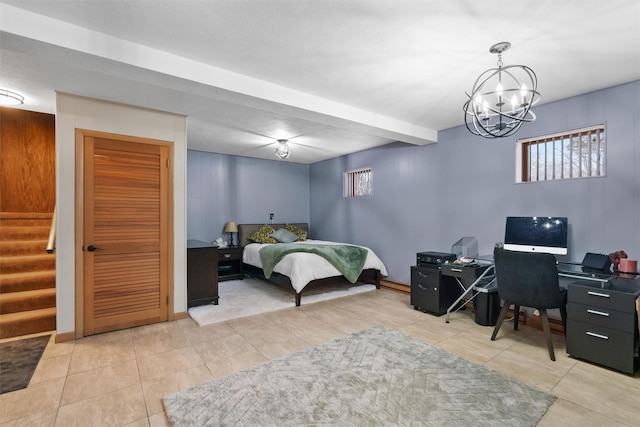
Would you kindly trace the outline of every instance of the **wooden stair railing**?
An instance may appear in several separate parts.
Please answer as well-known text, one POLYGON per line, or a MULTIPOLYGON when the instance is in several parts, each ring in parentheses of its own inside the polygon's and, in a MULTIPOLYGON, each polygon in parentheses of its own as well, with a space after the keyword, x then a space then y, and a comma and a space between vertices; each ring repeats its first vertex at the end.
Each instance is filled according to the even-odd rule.
POLYGON ((49 233, 48 244, 47 242, 46 252, 50 254, 54 252, 55 248, 56 234, 56 213, 57 207, 55 207, 53 212, 50 230, 49 233))

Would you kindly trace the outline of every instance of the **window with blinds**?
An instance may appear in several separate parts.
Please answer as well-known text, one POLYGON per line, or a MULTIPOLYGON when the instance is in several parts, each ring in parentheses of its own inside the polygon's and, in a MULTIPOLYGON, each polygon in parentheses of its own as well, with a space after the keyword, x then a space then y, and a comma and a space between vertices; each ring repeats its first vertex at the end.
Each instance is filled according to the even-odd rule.
POLYGON ((344 191, 343 193, 344 197, 353 197, 368 196, 372 194, 372 168, 364 168, 357 170, 349 171, 344 173, 344 191))
POLYGON ((604 124, 562 133, 518 140, 518 155, 520 161, 516 170, 516 182, 533 182, 605 176, 606 133, 604 124))

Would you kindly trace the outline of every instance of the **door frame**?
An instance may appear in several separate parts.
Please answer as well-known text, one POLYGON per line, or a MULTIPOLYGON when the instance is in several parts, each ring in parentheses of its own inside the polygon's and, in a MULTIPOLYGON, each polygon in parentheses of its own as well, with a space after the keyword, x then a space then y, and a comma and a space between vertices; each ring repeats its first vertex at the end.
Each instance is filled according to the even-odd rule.
POLYGON ((75 235, 74 243, 75 273, 75 339, 85 337, 84 320, 84 256, 83 251, 84 237, 84 137, 92 137, 114 139, 130 142, 168 147, 168 161, 167 206, 167 284, 168 308, 167 317, 168 321, 175 320, 174 305, 174 202, 173 176, 174 146, 173 141, 168 141, 76 128, 75 133, 75 235))

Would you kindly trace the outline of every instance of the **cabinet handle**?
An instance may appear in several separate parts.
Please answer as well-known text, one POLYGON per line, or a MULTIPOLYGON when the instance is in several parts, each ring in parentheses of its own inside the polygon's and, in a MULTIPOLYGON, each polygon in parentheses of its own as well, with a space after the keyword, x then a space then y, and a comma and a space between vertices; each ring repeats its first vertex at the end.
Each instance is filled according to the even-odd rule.
POLYGON ((587 312, 591 314, 595 314, 601 316, 609 317, 610 315, 609 313, 597 311, 595 310, 587 309, 587 312))
POLYGON ((608 336, 603 335, 587 331, 586 334, 590 336, 606 340, 608 340, 608 336))
POLYGON ((225 258, 230 258, 231 256, 231 254, 227 253, 225 254, 224 255, 225 258))
POLYGON ((452 273, 453 272, 457 272, 459 273, 463 271, 462 269, 456 268, 451 268, 452 273))
POLYGON ((426 278, 430 276, 427 274, 423 274, 422 272, 418 272, 418 274, 422 277, 426 278))
POLYGON ((608 294, 601 293, 590 291, 588 291, 588 295, 596 296, 601 297, 608 298, 611 296, 608 294))

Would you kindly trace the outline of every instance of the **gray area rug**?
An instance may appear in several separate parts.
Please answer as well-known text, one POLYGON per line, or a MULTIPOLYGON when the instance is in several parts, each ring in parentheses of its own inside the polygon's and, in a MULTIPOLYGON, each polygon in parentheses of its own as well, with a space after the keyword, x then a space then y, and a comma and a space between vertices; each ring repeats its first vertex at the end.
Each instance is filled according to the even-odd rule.
POLYGON ((318 426, 534 426, 555 400, 554 396, 437 348, 381 326, 377 326, 322 345, 316 346, 192 388, 165 396, 163 402, 172 426, 318 426))
POLYGON ((26 388, 28 385, 44 351, 50 339, 50 335, 46 335, 0 343, 0 394, 26 388))

